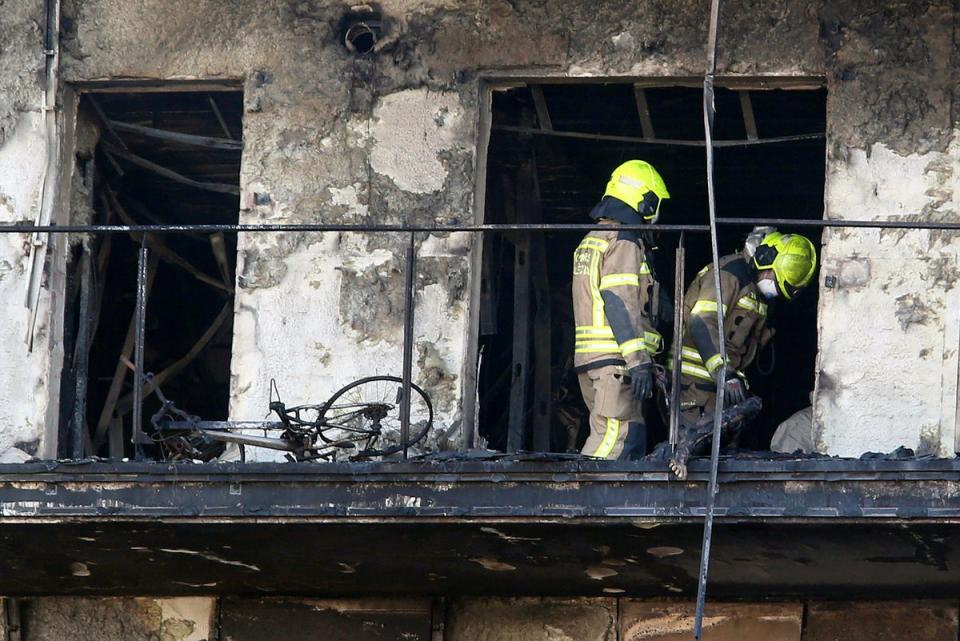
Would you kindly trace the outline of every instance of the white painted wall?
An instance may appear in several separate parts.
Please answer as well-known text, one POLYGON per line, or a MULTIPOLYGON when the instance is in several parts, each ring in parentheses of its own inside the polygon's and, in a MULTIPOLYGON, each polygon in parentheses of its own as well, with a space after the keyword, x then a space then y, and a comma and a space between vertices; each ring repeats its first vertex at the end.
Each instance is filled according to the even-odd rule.
MULTIPOLYGON (((0 298, 4 303, 0 308, 0 439, 0 462, 16 462, 29 457, 17 444, 35 443, 35 456, 50 458, 56 451, 56 426, 48 430, 48 401, 57 398, 56 388, 59 384, 59 368, 53 364, 60 362, 59 339, 51 329, 51 305, 57 301, 46 288, 42 291, 32 351, 28 352, 27 342, 31 313, 26 304, 30 236, 26 234, 0 234, 0 298)), ((0 148, 0 223, 35 221, 40 208, 47 148, 43 113, 39 109, 21 114, 12 135, 0 148)), ((38 91, 37 102, 39 106, 42 97, 38 91)))
MULTIPOLYGON (((821 274, 819 373, 815 404, 815 433, 820 451, 833 455, 857 456, 866 451, 888 452, 902 445, 923 453, 953 456, 957 417, 958 350, 960 346, 960 242, 954 234, 925 231, 886 231, 858 229, 834 229, 825 231, 821 274), (836 278, 836 287, 824 288, 824 278, 836 278)), ((955 220, 960 198, 957 182, 960 174, 960 135, 946 151, 902 156, 878 143, 867 152, 852 149, 845 161, 830 164, 825 201, 828 218, 891 220, 921 212, 924 220, 955 220)))
MULTIPOLYGON (((393 249, 371 248, 364 234, 317 233, 313 234, 242 234, 240 238, 232 371, 230 415, 232 420, 261 420, 267 412, 270 380, 275 378, 283 399, 289 405, 324 402, 335 390, 363 376, 402 374, 402 309, 393 309, 390 328, 378 332, 375 338, 356 332, 342 315, 340 305, 344 272, 374 272, 397 288, 403 287, 403 239, 393 249), (245 255, 270 255, 276 266, 272 273, 284 275, 279 282, 267 284, 245 280, 245 255)), ((472 149, 472 124, 466 117, 456 94, 410 89, 381 97, 369 118, 355 118, 340 138, 319 143, 330 153, 349 153, 359 150, 369 157, 370 170, 390 179, 405 195, 418 196, 441 191, 447 177, 443 154, 472 149)), ((458 389, 466 350, 466 303, 449 305, 446 288, 438 283, 423 286, 416 297, 413 382, 422 382, 418 345, 431 351, 423 365, 442 370, 458 389)), ((369 185, 350 175, 326 187, 334 204, 344 208, 340 220, 362 220, 368 215, 369 185)), ((418 250, 418 260, 438 258, 468 262, 469 235, 455 233, 446 238, 426 238, 418 250)), ((278 197, 269 205, 241 211, 240 222, 303 222, 304 213, 278 197)), ((459 393, 456 399, 434 398, 435 430, 446 430, 459 419, 459 393)), ((245 169, 241 177, 246 202, 252 201, 252 193, 264 188, 260 176, 250 177, 245 169)), ((282 460, 283 455, 257 448, 247 448, 247 460, 282 460)), ((380 219, 375 222, 385 224, 402 222, 380 219)), ((450 215, 439 210, 436 216, 450 215)))

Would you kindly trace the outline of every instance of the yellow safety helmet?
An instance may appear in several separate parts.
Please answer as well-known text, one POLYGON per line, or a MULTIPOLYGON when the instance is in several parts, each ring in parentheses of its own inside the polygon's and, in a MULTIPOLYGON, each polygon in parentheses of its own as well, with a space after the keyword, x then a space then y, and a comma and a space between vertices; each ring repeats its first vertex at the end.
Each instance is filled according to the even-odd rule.
POLYGON ((780 232, 773 232, 766 235, 757 247, 753 259, 757 270, 773 269, 778 288, 787 300, 794 298, 811 280, 815 272, 817 260, 815 247, 810 240, 800 234, 784 234, 780 232))
POLYGON ((636 211, 645 221, 652 223, 657 222, 661 201, 670 197, 663 179, 654 167, 646 161, 638 160, 629 160, 616 168, 613 172, 604 193, 604 197, 610 196, 623 202, 636 211))

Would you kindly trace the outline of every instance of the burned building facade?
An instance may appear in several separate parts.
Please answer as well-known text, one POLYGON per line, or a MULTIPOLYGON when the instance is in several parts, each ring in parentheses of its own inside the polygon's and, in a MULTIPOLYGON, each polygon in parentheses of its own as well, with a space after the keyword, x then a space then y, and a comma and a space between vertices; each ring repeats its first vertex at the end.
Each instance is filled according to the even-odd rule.
MULTIPOLYGON (((686 482, 673 481, 662 464, 489 458, 376 463, 285 463, 272 452, 247 448, 246 463, 152 463, 133 439, 133 422, 148 423, 158 385, 188 411, 216 420, 262 419, 275 384, 285 400, 317 404, 354 379, 402 373, 406 350, 413 380, 432 399, 434 427, 422 450, 575 450, 577 392, 564 381, 570 344, 569 257, 579 233, 494 231, 495 224, 583 224, 613 166, 630 157, 648 158, 661 170, 673 194, 659 222, 691 227, 661 233, 665 282, 684 281, 710 261, 707 221, 701 92, 708 36, 709 3, 391 1, 363 7, 331 2, 19 0, 0 10, 0 352, 0 527, 5 639, 221 638, 682 639, 690 629, 708 468, 695 461, 686 482), (154 375, 143 391, 132 383, 134 361, 154 375), (144 299, 142 355, 134 338, 140 299, 144 299), (405 281, 409 272, 414 303, 410 333, 405 281)), ((958 223, 960 11, 954 2, 728 2, 721 3, 716 68, 717 214, 722 218, 833 221, 825 227, 795 225, 818 246, 822 265, 809 292, 781 316, 774 360, 764 363, 767 422, 751 446, 764 450, 777 423, 810 404, 812 442, 824 459, 722 462, 707 631, 721 638, 898 638, 906 624, 916 639, 957 637, 957 466, 960 321, 956 229, 958 223), (905 461, 849 459, 902 446, 918 455, 905 461)), ((722 225, 720 247, 733 251, 751 226, 722 225)))

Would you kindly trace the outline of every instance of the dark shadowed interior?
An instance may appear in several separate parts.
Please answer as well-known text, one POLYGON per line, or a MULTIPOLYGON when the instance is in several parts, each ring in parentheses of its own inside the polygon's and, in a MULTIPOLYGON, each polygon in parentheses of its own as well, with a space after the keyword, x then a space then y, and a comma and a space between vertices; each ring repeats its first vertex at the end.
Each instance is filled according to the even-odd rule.
MULTIPOLYGON (((139 93, 88 93, 80 100, 81 119, 92 123, 100 134, 95 152, 77 160, 91 186, 94 224, 237 224, 239 212, 239 177, 242 146, 242 91, 154 91, 139 93), (156 132, 204 137, 208 142, 159 138, 156 132)), ((150 233, 146 241, 151 257, 145 321, 144 371, 162 378, 162 391, 191 412, 212 419, 226 419, 228 412, 234 277, 236 262, 236 234, 191 233, 185 234, 150 233)), ((91 330, 86 407, 89 453, 114 456, 131 454, 132 360, 130 349, 135 308, 140 234, 120 234, 91 237, 89 251, 93 261, 91 330)), ((68 308, 68 339, 77 334, 78 293, 68 308)), ((160 405, 147 388, 143 424, 160 405)), ((76 378, 67 349, 67 387, 71 392, 76 378)), ((74 393, 65 396, 66 416, 73 417, 74 393)), ((77 266, 72 271, 73 281, 79 281, 77 266)))
MULTIPOLYGON (((708 224, 704 147, 653 143, 651 140, 703 141, 702 90, 692 87, 636 87, 631 83, 579 84, 524 86, 494 92, 487 175, 485 223, 590 223, 589 211, 602 195, 611 170, 628 159, 639 158, 651 162, 663 176, 672 196, 661 208, 660 224, 708 224), (611 140, 543 134, 543 129, 635 139, 611 140), (642 118, 644 101, 649 120, 642 118)), ((523 413, 525 428, 522 449, 577 450, 584 440, 586 414, 572 367, 573 321, 570 295, 571 256, 583 232, 546 232, 542 247, 514 232, 487 236, 484 252, 483 295, 481 306, 480 434, 496 449, 506 449, 512 391, 517 376, 514 321, 522 294, 516 296, 517 270, 515 246, 530 242, 531 317, 540 309, 549 320, 548 340, 542 336, 545 326, 530 323, 529 358, 523 413), (537 438, 536 415, 548 415, 548 437, 537 438)), ((822 219, 825 170, 825 139, 821 135, 780 142, 718 147, 715 151, 717 217, 822 219)), ((791 304, 778 303, 770 315, 778 335, 747 372, 753 389, 763 398, 765 410, 741 446, 765 450, 778 423, 808 404, 813 387, 817 344, 816 314, 818 291, 815 283, 791 304)), ((818 134, 825 132, 826 89, 716 89, 715 141, 738 141, 818 134)), ((656 269, 658 280, 672 293, 678 233, 660 233, 657 238, 656 269)), ((710 259, 710 235, 687 233, 684 287, 710 259)), ((749 227, 721 226, 719 236, 720 255, 740 250, 749 227)), ((820 230, 780 227, 781 231, 803 232, 820 248, 820 230)), ((662 421, 655 419, 655 442, 667 437, 662 421)))

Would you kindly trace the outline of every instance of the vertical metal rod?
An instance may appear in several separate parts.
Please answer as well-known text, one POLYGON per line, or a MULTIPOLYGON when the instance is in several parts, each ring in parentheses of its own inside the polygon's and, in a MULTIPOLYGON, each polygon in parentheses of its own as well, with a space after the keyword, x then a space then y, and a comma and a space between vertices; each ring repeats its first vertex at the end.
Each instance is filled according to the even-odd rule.
POLYGON ((683 318, 685 287, 685 236, 682 231, 678 240, 675 262, 674 319, 673 327, 674 331, 673 351, 671 357, 672 364, 671 377, 669 441, 672 448, 676 447, 679 435, 680 395, 681 356, 683 341, 683 318))
POLYGON ((74 362, 75 384, 74 412, 71 436, 71 456, 75 459, 83 459, 86 425, 86 406, 88 382, 89 345, 92 331, 91 302, 92 276, 92 263, 89 251, 84 249, 80 261, 80 299, 78 315, 78 327, 74 362))
POLYGON ((727 360, 724 327, 724 308, 722 302, 715 202, 713 142, 714 107, 714 76, 716 65, 716 50, 720 0, 711 0, 711 5, 706 69, 704 77, 703 104, 703 115, 705 135, 706 165, 713 271, 717 308, 717 319, 720 330, 718 345, 722 364, 720 368, 717 381, 711 456, 711 465, 706 504, 706 510, 701 553, 694 632, 694 636, 697 641, 701 639, 708 576, 717 485, 719 454, 727 360))
POLYGON ((414 328, 414 309, 415 305, 414 284, 416 265, 415 240, 415 232, 410 232, 409 243, 406 251, 404 297, 404 322, 402 386, 402 396, 400 409, 401 429, 401 442, 403 446, 403 458, 408 459, 408 440, 409 435, 412 368, 412 359, 414 328))
POLYGON ((141 237, 141 244, 138 263, 136 298, 136 315, 134 353, 133 402, 133 419, 132 438, 134 446, 136 460, 143 459, 142 446, 142 423, 144 372, 144 357, 147 275, 148 256, 147 233, 141 237))

